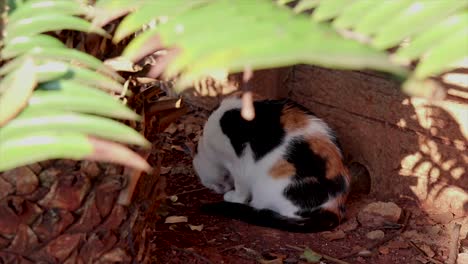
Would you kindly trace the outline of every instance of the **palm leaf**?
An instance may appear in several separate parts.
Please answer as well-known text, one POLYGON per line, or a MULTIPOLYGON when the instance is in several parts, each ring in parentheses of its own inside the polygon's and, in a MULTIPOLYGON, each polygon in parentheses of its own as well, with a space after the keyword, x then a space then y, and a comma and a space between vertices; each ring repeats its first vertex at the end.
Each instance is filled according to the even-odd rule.
POLYGON ((108 91, 119 94, 123 92, 122 78, 113 70, 106 66, 98 59, 88 54, 68 48, 59 40, 43 33, 56 30, 75 30, 98 33, 105 36, 109 36, 104 30, 77 16, 85 14, 87 8, 79 1, 69 1, 31 0, 29 1, 10 1, 11 10, 7 18, 8 22, 3 32, 5 36, 0 58, 5 62, 0 70, 0 74, 3 78, 0 82, 0 135, 2 139, 0 145, 0 171, 31 163, 53 158, 87 159, 113 161, 140 169, 149 170, 149 165, 139 156, 120 144, 124 143, 148 147, 150 142, 134 130, 111 118, 138 120, 139 116, 110 95, 108 91))
MULTIPOLYGON (((182 72, 182 80, 190 80, 197 79, 213 71, 223 70, 229 72, 241 71, 245 68, 260 69, 288 65, 298 63, 308 63, 344 69, 359 69, 374 68, 400 75, 405 75, 405 70, 401 67, 391 63, 386 55, 366 45, 350 40, 344 39, 334 32, 331 27, 311 21, 304 15, 296 15, 289 8, 276 5, 270 1, 262 0, 253 2, 244 0, 234 1, 205 1, 185 11, 176 12, 176 7, 170 8, 168 4, 162 11, 166 12, 168 21, 137 36, 125 49, 124 55, 131 59, 138 59, 145 46, 152 44, 147 43, 157 35, 164 47, 176 47, 183 51, 164 73, 168 76, 174 76, 182 72)), ((139 17, 139 21, 148 21, 161 15, 154 16, 149 12, 137 11, 143 17, 139 17)), ((116 32, 126 32, 135 31, 135 27, 130 26, 126 23, 122 23, 116 32)), ((141 10, 148 10, 155 6, 154 2, 141 6, 141 10)))
POLYGON ((466 28, 465 15, 468 2, 456 0, 438 1, 412 0, 374 1, 364 0, 302 0, 291 8, 284 5, 293 1, 281 0, 276 2, 265 0, 252 1, 246 0, 235 0, 203 1, 143 1, 133 14, 128 15, 119 26, 114 41, 118 41, 141 29, 142 25, 151 21, 159 21, 157 25, 136 36, 125 49, 124 54, 129 59, 136 60, 142 58, 142 52, 149 52, 163 48, 176 48, 180 51, 174 60, 163 72, 167 77, 180 76, 178 87, 182 88, 190 85, 192 81, 214 72, 238 72, 244 69, 260 69, 304 63, 341 69, 373 69, 391 73, 400 77, 423 78, 442 73, 453 68, 455 63, 468 54, 465 48, 450 52, 449 47, 463 44, 460 37, 452 37, 446 41, 433 41, 434 39, 448 37, 449 33, 466 28), (426 55, 432 54, 429 59, 421 60, 421 65, 413 72, 406 67, 408 60, 419 60, 426 55), (392 47, 399 47, 402 42, 409 40, 409 44, 397 50, 395 57, 386 51, 392 47), (350 31, 358 41, 338 36, 344 30, 350 31), (307 14, 295 14, 312 8, 311 19, 307 19, 307 14), (449 52, 450 56, 442 59, 441 54, 449 52))

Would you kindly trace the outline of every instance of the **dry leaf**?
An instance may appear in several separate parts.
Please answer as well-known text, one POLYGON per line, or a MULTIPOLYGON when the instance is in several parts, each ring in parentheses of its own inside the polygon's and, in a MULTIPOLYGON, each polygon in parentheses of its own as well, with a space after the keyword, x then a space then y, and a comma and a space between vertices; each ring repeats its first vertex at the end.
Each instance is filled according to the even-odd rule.
POLYGON ((341 239, 346 237, 346 235, 343 230, 339 230, 334 232, 328 231, 322 232, 322 236, 328 240, 331 241, 341 239))
POLYGON ((341 225, 340 229, 346 232, 349 232, 354 230, 357 229, 358 225, 358 223, 355 217, 353 217, 341 225))
POLYGON ((372 252, 366 249, 367 250, 363 250, 358 253, 358 256, 367 257, 368 257, 372 256, 372 252))
POLYGON ((157 79, 146 77, 136 77, 136 79, 139 83, 144 84, 148 84, 152 83, 157 82, 157 79))
POLYGON ((419 248, 423 251, 424 251, 427 256, 431 257, 431 258, 435 256, 435 252, 431 249, 431 247, 425 244, 421 244, 420 246, 419 244, 419 248))
POLYGON ((191 230, 194 231, 194 230, 197 231, 202 231, 204 226, 203 224, 199 225, 192 225, 190 224, 188 225, 191 230))
POLYGON ((160 169, 160 173, 161 175, 166 174, 170 172, 172 168, 170 167, 161 167, 160 169))
POLYGON ((173 123, 171 123, 164 131, 164 133, 174 134, 177 130, 177 125, 173 123))
POLYGON ((385 246, 380 246, 382 247, 378 247, 380 248, 378 249, 381 254, 385 255, 389 254, 390 250, 389 248, 385 246))
POLYGON ((185 151, 184 148, 183 148, 180 146, 176 145, 172 145, 171 148, 172 149, 174 149, 178 151, 184 152, 185 151))
POLYGON ((123 57, 115 57, 117 58, 108 59, 103 63, 117 71, 134 72, 136 72, 142 70, 142 66, 136 65, 131 61, 123 57))
POLYGON ((393 249, 397 249, 408 248, 409 246, 409 244, 405 241, 390 241, 387 245, 387 247, 393 249))
POLYGON ((170 224, 179 223, 188 222, 188 218, 185 216, 170 216, 166 218, 165 221, 166 224, 170 224))
POLYGON ((301 257, 309 262, 314 263, 318 263, 322 258, 322 256, 314 251, 307 247, 304 251, 304 252, 301 256, 301 257))

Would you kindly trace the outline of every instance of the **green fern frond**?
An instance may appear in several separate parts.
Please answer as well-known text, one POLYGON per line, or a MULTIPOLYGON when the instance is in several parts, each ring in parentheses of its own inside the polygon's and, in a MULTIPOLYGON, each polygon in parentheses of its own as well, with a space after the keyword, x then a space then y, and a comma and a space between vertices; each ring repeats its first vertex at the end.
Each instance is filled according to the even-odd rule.
POLYGON ((143 56, 142 52, 148 52, 158 48, 176 48, 181 52, 163 73, 169 77, 179 75, 186 84, 207 74, 220 71, 237 72, 247 68, 254 70, 301 63, 305 63, 340 69, 372 69, 391 73, 414 81, 442 73, 453 68, 454 63, 467 56, 466 49, 449 50, 455 46, 463 47, 466 43, 466 13, 467 1, 451 0, 442 1, 420 0, 400 0, 384 1, 362 0, 300 0, 291 8, 285 5, 294 1, 282 0, 273 1, 267 0, 211 0, 188 1, 178 0, 176 1, 141 1, 136 11, 124 18, 117 30, 113 40, 117 42, 133 33, 139 33, 126 48, 124 55, 131 59, 137 59, 143 56), (414 72, 405 66, 413 60, 421 61, 414 72), (149 29, 140 33, 142 26, 152 21, 157 23, 149 29), (397 47, 397 53, 389 54, 387 49, 397 47), (350 32, 353 36, 340 36, 343 31, 350 32), (305 14, 297 14, 309 9, 310 18, 305 14), (442 59, 440 55, 449 52, 450 56, 442 59), (438 40, 448 37, 447 41, 438 40))
POLYGON ((164 72, 167 77, 182 74, 180 79, 189 82, 216 71, 238 72, 246 68, 259 69, 289 65, 299 63, 307 63, 342 69, 376 69, 402 76, 406 76, 406 69, 391 63, 387 55, 367 45, 340 37, 330 26, 311 21, 304 15, 297 15, 290 8, 278 5, 268 0, 249 1, 245 0, 232 1, 228 0, 210 1, 196 1, 196 5, 190 1, 149 1, 142 5, 141 9, 124 19, 116 32, 124 32, 115 36, 113 41, 118 41, 129 34, 137 31, 143 22, 159 19, 160 23, 155 27, 138 35, 125 49, 124 55, 131 59, 140 58, 143 47, 156 44, 149 43, 156 35, 164 47, 176 47, 182 51, 164 72), (181 10, 179 2, 187 3, 181 10), (154 10, 153 14, 145 10, 154 10), (133 16, 139 14, 138 20, 133 16), (127 21, 135 21, 134 25, 127 21))
MULTIPOLYGON (((4 36, 0 58, 4 65, 0 69, 0 150, 0 171, 11 169, 15 167, 47 159, 60 158, 83 159, 88 158, 99 159, 93 137, 146 147, 150 144, 146 139, 134 130, 110 118, 138 120, 139 116, 109 94, 109 91, 119 94, 123 92, 122 78, 112 69, 106 66, 98 59, 86 53, 68 48, 59 40, 47 33, 58 30, 76 30, 109 36, 107 32, 78 16, 86 14, 89 8, 80 1, 56 0, 31 0, 29 1, 9 1, 10 10, 5 20, 4 36)), ((119 147, 115 148, 116 156, 132 156, 130 149, 119 147)), ((149 166, 143 161, 138 168, 148 170, 149 166)), ((125 160, 120 157, 115 160, 125 160)))

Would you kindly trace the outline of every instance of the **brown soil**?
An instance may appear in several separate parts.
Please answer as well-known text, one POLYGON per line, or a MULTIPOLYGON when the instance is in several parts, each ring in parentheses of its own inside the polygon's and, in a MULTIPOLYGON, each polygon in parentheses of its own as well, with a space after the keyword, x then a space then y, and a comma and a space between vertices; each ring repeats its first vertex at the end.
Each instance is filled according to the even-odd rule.
MULTIPOLYGON (((353 229, 346 222, 336 230, 345 229, 343 238, 330 240, 327 233, 299 234, 284 232, 272 229, 254 226, 234 220, 200 214, 198 208, 202 202, 221 200, 222 197, 205 188, 200 184, 191 167, 191 153, 197 141, 206 113, 197 112, 186 116, 178 123, 169 127, 163 135, 163 150, 162 174, 167 180, 167 201, 161 209, 161 217, 149 231, 152 236, 154 263, 308 263, 301 257, 303 249, 307 247, 318 253, 346 261, 341 263, 431 263, 428 257, 432 257, 434 263, 442 263, 447 259, 450 223, 436 223, 420 210, 416 203, 408 199, 400 198, 393 201, 406 212, 412 212, 405 232, 400 235, 398 228, 393 229, 377 228, 385 232, 384 240, 398 233, 393 239, 374 247, 369 246, 376 242, 365 237, 367 233, 376 229, 365 228, 359 225, 353 229), (187 216, 188 222, 169 224, 163 223, 168 216, 187 216), (344 257, 353 251, 370 250, 363 256, 344 257), (203 226, 201 231, 191 230, 190 224, 193 228, 203 226)), ((371 197, 354 198, 348 202, 348 221, 354 221, 357 214, 362 207, 375 200, 371 197)), ((338 263, 323 258, 320 263, 338 263)))

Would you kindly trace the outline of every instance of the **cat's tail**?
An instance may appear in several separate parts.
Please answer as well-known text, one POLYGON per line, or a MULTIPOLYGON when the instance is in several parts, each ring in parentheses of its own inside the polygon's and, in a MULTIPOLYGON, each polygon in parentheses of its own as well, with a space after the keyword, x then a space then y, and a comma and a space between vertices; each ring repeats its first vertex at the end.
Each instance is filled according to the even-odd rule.
POLYGON ((318 209, 307 214, 307 218, 303 219, 296 219, 285 217, 269 209, 257 209, 245 204, 222 201, 201 205, 201 212, 212 215, 218 215, 242 221, 254 225, 273 228, 289 232, 304 233, 310 233, 330 230, 337 226, 340 221, 339 216, 332 212, 322 209, 318 209))

